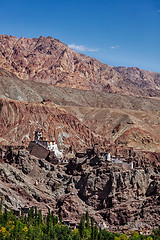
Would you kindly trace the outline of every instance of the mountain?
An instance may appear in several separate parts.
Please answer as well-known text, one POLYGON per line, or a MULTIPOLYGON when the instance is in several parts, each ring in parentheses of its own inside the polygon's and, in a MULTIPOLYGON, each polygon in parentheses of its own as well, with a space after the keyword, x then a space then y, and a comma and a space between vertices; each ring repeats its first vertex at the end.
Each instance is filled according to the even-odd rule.
POLYGON ((114 67, 104 64, 97 60, 75 52, 66 45, 58 40, 51 37, 44 37, 29 39, 21 37, 20 39, 12 36, 0 35, 0 67, 16 75, 18 78, 26 80, 32 80, 36 82, 42 82, 56 86, 73 88, 87 90, 94 90, 112 93, 117 93, 125 95, 142 96, 149 96, 160 97, 160 74, 135 68, 114 67))
MULTIPOLYGON (((4 142, 8 145, 14 145, 15 142, 19 145, 23 145, 25 136, 28 136, 27 143, 34 138, 34 133, 39 126, 47 135, 48 129, 54 132, 55 125, 52 126, 50 118, 53 115, 53 121, 56 125, 59 124, 55 118, 53 112, 55 105, 57 110, 62 116, 61 112, 65 111, 64 120, 69 119, 67 125, 67 132, 73 136, 69 138, 69 143, 76 142, 75 149, 78 147, 91 146, 93 142, 98 142, 104 145, 104 143, 109 141, 115 144, 147 150, 154 151, 160 151, 159 143, 160 143, 159 133, 160 127, 160 115, 159 117, 160 100, 155 98, 140 98, 132 96, 128 96, 90 90, 83 90, 57 87, 49 84, 39 83, 31 81, 21 80, 3 70, 0 70, 1 75, 0 78, 0 98, 2 98, 1 103, 1 123, 3 123, 0 134, 0 143, 4 142), (80 130, 81 128, 79 139, 75 140, 75 136, 79 133, 77 128, 73 131, 72 123, 73 119, 77 124, 81 125, 80 130), (82 139, 86 131, 90 131, 89 137, 84 137, 88 140, 84 142, 82 139), (28 106, 34 109, 32 115, 28 106), (21 121, 22 115, 25 121, 21 121), (17 130, 17 124, 19 124, 19 128, 17 130), (37 120, 40 126, 36 124, 37 120), (46 119, 46 111, 48 116, 46 119)), ((57 143, 60 145, 59 141, 57 137, 57 143)), ((61 123, 63 129, 65 125, 61 123)))
POLYGON ((112 67, 102 63, 97 60, 75 52, 59 41, 50 37, 46 38, 42 37, 30 39, 1 35, 0 40, 0 197, 7 206, 18 213, 23 209, 27 210, 31 206, 41 207, 44 216, 49 208, 57 215, 62 214, 65 220, 79 222, 80 217, 88 210, 89 214, 94 217, 97 225, 106 226, 113 231, 120 229, 147 229, 151 230, 160 225, 159 207, 160 203, 160 138, 159 134, 160 128, 160 100, 159 96, 160 74, 146 71, 136 68, 112 67), (55 154, 45 149, 42 143, 33 142, 37 130, 41 132, 43 137, 56 142, 59 150, 63 151, 64 159, 57 159, 55 154))
MULTIPOLYGON (((58 40, 51 37, 44 38, 44 37, 29 39, 23 37, 19 39, 13 36, 1 35, 0 40, 0 98, 20 101, 18 106, 20 106, 22 101, 31 102, 36 102, 38 107, 42 108, 42 102, 47 100, 56 104, 58 108, 62 106, 69 118, 74 117, 86 128, 87 127, 93 136, 98 136, 102 145, 107 141, 114 144, 142 149, 142 150, 159 151, 159 147, 160 139, 158 133, 160 128, 159 115, 160 102, 159 97, 160 74, 142 70, 137 68, 113 67, 104 64, 95 59, 86 56, 75 52, 58 40), (156 96, 151 98, 150 96, 156 96)), ((26 136, 19 138, 19 134, 14 125, 11 125, 13 129, 9 128, 8 132, 14 131, 15 138, 7 137, 6 130, 2 127, 1 134, 2 143, 4 138, 7 144, 13 144, 14 140, 18 144, 23 145, 22 139, 26 136)), ((26 121, 28 141, 33 138, 34 131, 30 132, 30 126, 26 121)), ((10 115, 10 107, 8 107, 8 112, 3 116, 3 120, 7 122, 10 115)), ((97 138, 88 140, 87 147, 92 142, 96 142, 97 138)), ((50 124, 45 119, 41 122, 41 126, 50 124)), ((36 123, 33 129, 36 130, 36 123)), ((45 105, 46 109, 49 106, 45 105)), ((68 132, 73 130, 71 128, 68 132)))

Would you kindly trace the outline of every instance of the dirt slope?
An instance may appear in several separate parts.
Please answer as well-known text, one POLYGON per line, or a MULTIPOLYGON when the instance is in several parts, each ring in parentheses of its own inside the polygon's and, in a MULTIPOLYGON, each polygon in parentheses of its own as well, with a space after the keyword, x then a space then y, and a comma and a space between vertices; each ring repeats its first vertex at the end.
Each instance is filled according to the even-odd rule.
MULTIPOLYGON (((82 90, 67 88, 62 88, 42 83, 35 83, 32 81, 21 80, 10 74, 1 70, 0 82, 0 97, 2 98, 18 100, 18 104, 21 105, 21 101, 25 101, 30 102, 30 105, 39 106, 42 110, 49 107, 45 104, 41 104, 44 100, 48 100, 56 104, 59 109, 61 107, 66 110, 66 114, 70 116, 74 116, 79 120, 82 125, 84 124, 93 132, 102 138, 102 142, 108 140, 119 145, 129 146, 146 150, 155 151, 160 151, 159 143, 160 117, 159 111, 160 107, 160 103, 159 99, 151 98, 140 98, 132 96, 126 96, 114 94, 95 91, 82 90)), ((22 143, 18 137, 13 135, 11 129, 7 127, 6 131, 11 132, 9 138, 9 143, 13 144, 15 140, 22 143), (12 135, 14 139, 10 139, 12 135)), ((47 119, 40 118, 42 119, 41 128, 46 124, 50 124, 47 119)), ((29 135, 28 141, 33 138, 33 133, 36 128, 34 127, 29 135)), ((2 129, 1 137, 5 139, 6 137, 6 132, 2 129)), ((9 112, 4 116, 6 123, 8 120, 9 112)), ((17 113, 13 109, 12 113, 16 116, 17 113)), ((14 134, 18 135, 19 133, 14 129, 14 134)), ((26 124, 28 129, 28 120, 24 123, 26 124)), ((28 114, 26 111, 26 118, 28 119, 28 114)), ((41 117, 37 114, 36 119, 41 117)), ((25 118, 25 113, 23 113, 23 114, 25 118)), ((16 126, 12 125, 13 128, 16 126)), ((53 114, 51 110, 51 114, 53 114)), ((23 126, 21 126, 22 130, 23 126)))
POLYGON ((160 127, 160 113, 157 111, 144 111, 124 109, 110 108, 102 108, 80 107, 75 107, 67 106, 69 107, 64 107, 66 110, 86 124, 89 128, 97 134, 110 140, 111 143, 115 143, 120 146, 132 147, 138 149, 146 150, 151 151, 160 151, 160 139, 159 135, 160 127))

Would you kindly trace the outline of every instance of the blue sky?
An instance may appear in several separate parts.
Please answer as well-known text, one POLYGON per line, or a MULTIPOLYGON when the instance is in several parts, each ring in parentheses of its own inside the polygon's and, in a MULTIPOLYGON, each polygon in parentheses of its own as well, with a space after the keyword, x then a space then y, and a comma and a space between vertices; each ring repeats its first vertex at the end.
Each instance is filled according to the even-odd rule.
POLYGON ((14 0, 0 0, 0 6, 1 10, 0 19, 0 34, 14 35, 19 38, 22 36, 29 38, 44 36, 51 36, 58 39, 77 51, 92 57, 96 58, 104 63, 115 66, 135 66, 142 69, 160 72, 160 0, 74 0, 14 0))

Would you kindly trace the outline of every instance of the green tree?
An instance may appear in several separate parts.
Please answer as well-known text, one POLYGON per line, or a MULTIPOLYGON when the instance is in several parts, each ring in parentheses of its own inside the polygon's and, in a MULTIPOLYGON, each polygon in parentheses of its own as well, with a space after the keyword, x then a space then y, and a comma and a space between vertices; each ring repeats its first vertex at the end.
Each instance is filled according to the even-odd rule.
POLYGON ((1 198, 0 205, 0 215, 2 213, 2 209, 3 205, 2 199, 1 198))
POLYGON ((94 239, 94 223, 95 221, 93 217, 91 219, 91 239, 94 239))
POLYGON ((8 219, 8 213, 7 206, 5 206, 5 208, 3 216, 4 223, 7 223, 8 219))
POLYGON ((62 224, 62 216, 60 212, 59 215, 59 220, 62 224))
POLYGON ((98 240, 102 240, 103 238, 101 230, 100 231, 98 235, 98 240))
POLYGON ((52 220, 50 211, 49 209, 47 216, 47 232, 49 233, 53 225, 52 224, 52 220))
POLYGON ((85 217, 83 216, 80 221, 79 228, 79 232, 81 237, 85 236, 84 235, 85 223, 85 217))
POLYGON ((38 214, 37 219, 38 225, 42 224, 42 211, 40 210, 38 210, 38 214))
POLYGON ((97 240, 98 238, 99 230, 98 232, 98 227, 96 226, 94 226, 94 238, 93 239, 97 240))
POLYGON ((90 226, 89 217, 88 211, 87 210, 85 215, 86 223, 86 227, 88 230, 90 226))

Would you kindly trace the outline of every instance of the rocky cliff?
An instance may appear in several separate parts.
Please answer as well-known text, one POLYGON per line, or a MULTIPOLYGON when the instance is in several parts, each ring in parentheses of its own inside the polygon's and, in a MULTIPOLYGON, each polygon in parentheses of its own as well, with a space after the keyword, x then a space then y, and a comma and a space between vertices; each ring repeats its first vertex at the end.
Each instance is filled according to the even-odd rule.
POLYGON ((0 148, 1 157, 0 172, 0 193, 4 203, 11 209, 19 211, 25 207, 36 206, 41 208, 45 214, 48 208, 53 209, 56 214, 62 213, 63 218, 73 222, 78 222, 83 213, 88 210, 90 215, 94 217, 99 226, 105 225, 110 230, 122 228, 133 229, 144 229, 147 227, 151 229, 158 226, 160 222, 159 206, 160 202, 160 177, 159 179, 160 167, 159 154, 154 154, 142 152, 137 152, 131 151, 129 155, 126 155, 126 160, 132 158, 134 165, 133 169, 127 167, 130 165, 126 163, 107 162, 105 158, 101 157, 94 153, 89 157, 73 159, 68 163, 63 164, 59 163, 52 163, 40 158, 37 158, 29 154, 25 149, 15 148, 0 148))
MULTIPOLYGON (((65 109, 66 114, 70 119, 74 118, 78 119, 81 124, 88 127, 89 131, 103 139, 101 142, 108 140, 113 143, 146 150, 155 151, 160 151, 159 143, 160 117, 159 113, 160 103, 159 99, 151 98, 140 98, 132 96, 126 96, 102 92, 67 88, 62 88, 47 84, 41 83, 36 83, 32 81, 19 80, 15 75, 9 73, 1 69, 0 84, 0 98, 19 100, 16 103, 23 106, 27 106, 27 101, 29 106, 34 105, 36 117, 33 119, 41 119, 41 129, 45 125, 49 125, 50 117, 47 118, 40 118, 41 110, 48 109, 48 106, 56 104, 58 110, 65 109), (35 110, 39 106, 40 110, 35 110)), ((19 132, 15 130, 15 126, 13 123, 14 133, 15 135, 10 134, 10 137, 7 137, 8 144, 16 144, 15 140, 18 140, 17 144, 24 144, 20 141, 20 137, 16 136, 19 132)), ((7 124, 6 127, 1 129, 1 138, 6 139, 6 132, 11 132, 11 126, 7 124)), ((3 115, 3 121, 9 122, 11 108, 6 107, 6 111, 3 115)), ((40 120, 32 120, 32 134, 28 134, 28 141, 33 139, 33 133, 37 126, 36 122, 40 120)), ((23 126, 21 126, 21 140, 27 135, 23 130, 23 126)), ((26 109, 23 113, 24 119, 26 110, 26 119, 31 117, 26 109)), ((25 124, 26 128, 30 129, 31 124, 26 120, 25 124)), ((16 108, 12 108, 12 115, 16 117, 16 108)), ((3 105, 3 110, 5 107, 5 103, 8 107, 8 101, 6 100, 3 105)), ((48 114, 53 115, 51 107, 48 114)), ((89 142, 93 142, 91 141, 87 140, 89 142)))
POLYGON ((55 140, 61 150, 64 150, 72 146, 74 150, 83 147, 91 146, 96 142, 102 143, 103 141, 100 136, 96 135, 89 130, 89 128, 82 123, 75 117, 67 112, 63 109, 50 102, 46 103, 28 103, 10 100, 11 101, 0 99, 0 145, 28 146, 29 142, 34 139, 34 135, 36 131, 42 131, 43 135, 49 139, 55 140))
POLYGON ((75 52, 69 48, 69 47, 58 40, 51 37, 44 37, 29 39, 23 37, 19 39, 12 36, 0 35, 0 67, 14 74, 22 79, 28 80, 28 79, 39 82, 43 82, 57 86, 93 90, 98 90, 113 93, 118 93, 127 95, 144 96, 160 96, 160 92, 159 88, 160 84, 160 74, 146 71, 136 68, 125 68, 121 67, 117 68, 102 63, 97 60, 75 52))

